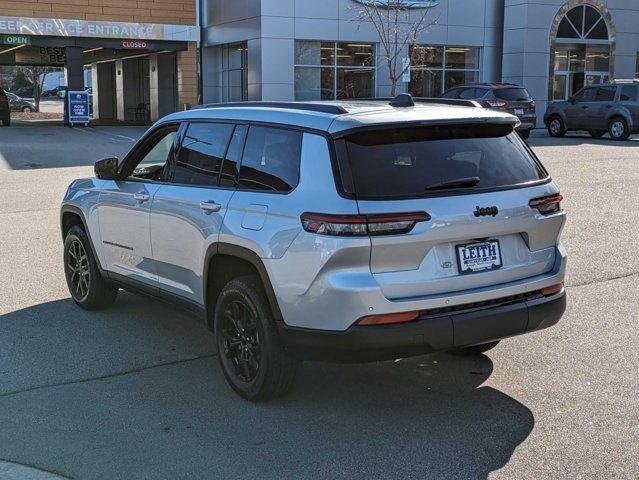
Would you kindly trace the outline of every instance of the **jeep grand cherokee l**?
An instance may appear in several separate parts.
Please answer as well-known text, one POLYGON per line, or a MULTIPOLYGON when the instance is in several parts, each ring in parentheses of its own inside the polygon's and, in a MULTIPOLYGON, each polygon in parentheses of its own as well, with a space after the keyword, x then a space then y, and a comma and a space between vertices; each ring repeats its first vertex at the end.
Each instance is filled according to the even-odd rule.
POLYGON ((77 180, 70 185, 61 208, 65 274, 73 300, 84 309, 104 308, 113 304, 120 288, 152 295, 184 306, 202 317, 214 333, 221 368, 230 386, 245 399, 262 400, 281 395, 291 386, 301 359, 352 362, 385 360, 453 349, 485 352, 503 338, 549 327, 560 319, 567 303, 563 285, 567 254, 558 241, 565 221, 559 190, 532 151, 514 131, 518 118, 505 113, 474 107, 472 102, 435 100, 416 104, 406 94, 391 102, 373 101, 318 103, 255 103, 215 105, 169 115, 155 124, 122 161, 110 157, 95 164, 96 177, 77 180))

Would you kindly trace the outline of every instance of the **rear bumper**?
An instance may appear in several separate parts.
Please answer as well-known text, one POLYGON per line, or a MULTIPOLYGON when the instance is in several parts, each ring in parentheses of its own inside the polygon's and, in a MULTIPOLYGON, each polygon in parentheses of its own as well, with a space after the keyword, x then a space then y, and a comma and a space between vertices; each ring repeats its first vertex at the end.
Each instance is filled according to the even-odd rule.
POLYGON ((410 357, 436 351, 447 350, 484 343, 549 327, 557 323, 566 309, 566 295, 563 291, 551 297, 531 296, 522 301, 506 299, 501 303, 495 300, 494 306, 481 306, 458 310, 453 313, 423 311, 419 319, 409 323, 383 326, 353 326, 342 332, 292 328, 280 323, 279 328, 280 337, 290 355, 307 360, 346 362, 368 362, 410 357))

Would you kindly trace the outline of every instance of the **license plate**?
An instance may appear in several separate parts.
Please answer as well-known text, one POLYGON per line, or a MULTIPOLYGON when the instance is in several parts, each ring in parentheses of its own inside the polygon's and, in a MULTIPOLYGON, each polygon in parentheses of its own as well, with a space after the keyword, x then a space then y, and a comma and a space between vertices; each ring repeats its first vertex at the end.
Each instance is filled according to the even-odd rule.
POLYGON ((522 115, 524 114, 524 110, 522 109, 514 109, 515 116, 516 115, 522 115))
POLYGON ((500 249, 500 245, 498 240, 492 240, 484 242, 461 245, 456 246, 458 265, 460 274, 466 274, 497 269, 502 266, 502 261, 500 249))

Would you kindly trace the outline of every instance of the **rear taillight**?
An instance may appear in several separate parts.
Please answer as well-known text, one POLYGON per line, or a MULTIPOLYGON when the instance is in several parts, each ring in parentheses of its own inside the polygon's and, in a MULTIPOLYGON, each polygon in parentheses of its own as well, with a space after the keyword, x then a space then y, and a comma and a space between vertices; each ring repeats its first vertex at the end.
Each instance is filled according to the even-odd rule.
POLYGON ((503 100, 495 99, 490 99, 486 100, 481 100, 480 102, 483 107, 488 108, 502 108, 506 106, 507 102, 503 100))
POLYGON ((356 325, 364 326, 377 325, 384 325, 402 323, 410 322, 416 320, 419 316, 419 312, 405 312, 403 313, 373 315, 360 318, 356 323, 356 325))
POLYGON ((338 215, 314 213, 305 213, 301 215, 302 226, 308 232, 325 235, 346 236, 385 235, 409 233, 417 223, 430 220, 430 215, 425 212, 410 212, 412 213, 392 214, 348 215, 338 215))
POLYGON ((563 200, 563 196, 560 194, 555 194, 553 195, 537 198, 530 200, 529 205, 532 208, 536 208, 540 213, 544 215, 548 215, 559 212, 561 208, 560 202, 563 200))

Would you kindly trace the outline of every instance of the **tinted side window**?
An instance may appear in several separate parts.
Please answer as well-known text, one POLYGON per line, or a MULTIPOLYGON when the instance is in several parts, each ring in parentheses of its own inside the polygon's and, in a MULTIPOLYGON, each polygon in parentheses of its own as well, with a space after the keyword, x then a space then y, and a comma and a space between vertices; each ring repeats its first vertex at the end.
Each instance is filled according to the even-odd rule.
POLYGON ((458 99, 461 91, 461 89, 457 88, 456 89, 448 90, 450 91, 444 93, 442 96, 442 98, 458 99))
POLYGON ((247 189, 283 192, 289 192, 297 186, 299 179, 299 173, 302 137, 302 133, 298 131, 287 130, 275 128, 252 126, 249 130, 243 154, 239 180, 240 187, 247 189))
POLYGON ((605 102, 606 101, 613 101, 616 93, 616 87, 600 87, 597 91, 595 101, 605 102))
POLYGON ((156 134, 152 134, 150 138, 140 148, 141 152, 145 152, 134 167, 130 175, 141 179, 158 181, 167 179, 173 151, 173 147, 177 133, 177 126, 163 129, 156 134))
POLYGON ((582 102, 587 101, 594 101, 597 89, 598 88, 584 88, 575 95, 575 99, 582 102))
POLYGON ((230 124, 200 123, 190 123, 185 133, 173 173, 172 182, 176 183, 200 185, 217 185, 222 163, 234 126, 230 124))
POLYGON ((634 86, 623 86, 621 92, 620 100, 623 101, 636 101, 638 100, 638 96, 639 88, 638 88, 634 86))
POLYGON ((222 168, 220 179, 220 186, 227 187, 234 187, 236 183, 238 175, 238 168, 248 126, 244 125, 237 125, 230 142, 222 168))
POLYGON ((469 88, 462 91, 459 96, 460 99, 471 99, 476 98, 476 89, 472 88, 469 88))

